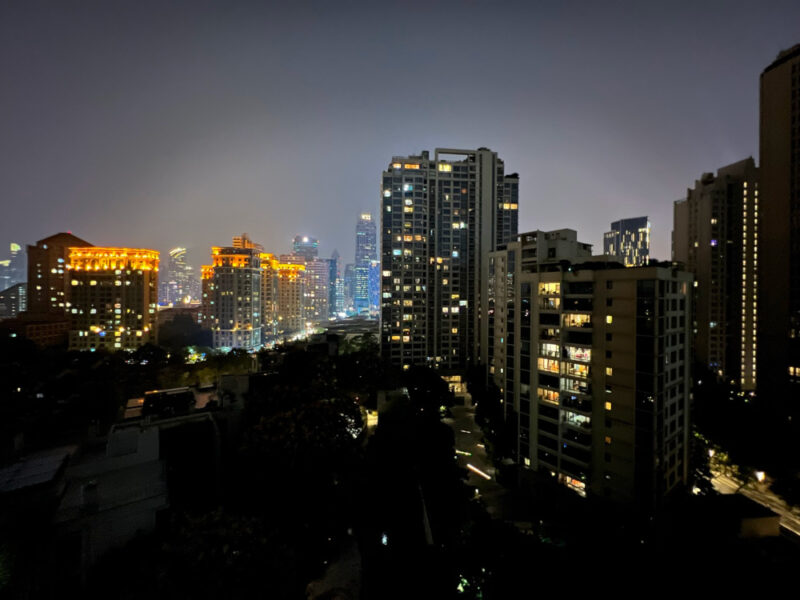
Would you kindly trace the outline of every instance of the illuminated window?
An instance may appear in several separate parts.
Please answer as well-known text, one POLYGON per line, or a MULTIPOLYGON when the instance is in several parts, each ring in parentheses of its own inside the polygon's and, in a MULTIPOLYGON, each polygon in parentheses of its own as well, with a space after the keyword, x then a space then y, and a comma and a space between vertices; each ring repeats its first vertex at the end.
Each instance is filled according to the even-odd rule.
POLYGON ((611 315, 607 315, 606 318, 606 323, 609 324, 613 323, 613 318, 611 315))
POLYGON ((610 401, 606 401, 605 404, 605 410, 610 411, 612 408, 612 404, 610 401))
POLYGON ((611 367, 606 367, 605 371, 607 376, 612 376, 613 374, 613 368, 611 367))
POLYGON ((604 440, 605 444, 611 444, 612 440, 613 439, 609 436, 605 436, 604 440))
POLYGON ((441 163, 441 161, 438 165, 438 171, 443 172, 452 172, 452 165, 447 163, 441 163))

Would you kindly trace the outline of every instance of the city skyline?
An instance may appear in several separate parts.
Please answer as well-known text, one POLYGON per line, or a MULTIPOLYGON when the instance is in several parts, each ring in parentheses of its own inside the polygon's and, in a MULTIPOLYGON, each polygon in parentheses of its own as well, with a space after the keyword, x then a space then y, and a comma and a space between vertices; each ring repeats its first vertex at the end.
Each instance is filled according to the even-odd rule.
POLYGON ((505 158, 508 171, 522 173, 520 230, 574 227, 599 248, 604 228, 596 211, 651 215, 654 259, 668 258, 672 203, 693 183, 699 165, 727 164, 758 153, 758 77, 763 67, 796 41, 792 15, 800 11, 794 3, 724 4, 725 27, 708 27, 719 18, 719 7, 589 6, 531 8, 512 3, 454 11, 448 3, 432 7, 429 20, 412 28, 412 11, 392 16, 394 26, 411 34, 373 33, 384 13, 373 7, 295 7, 272 11, 243 4, 236 10, 211 4, 193 10, 185 28, 174 26, 187 15, 182 7, 151 4, 68 7, 9 3, 0 10, 0 79, 5 83, 0 194, 6 208, 0 231, 0 244, 29 243, 57 231, 72 231, 99 244, 135 243, 165 251, 178 244, 187 247, 191 264, 201 264, 209 243, 244 229, 276 250, 290 249, 293 231, 319 237, 322 255, 351 253, 351 215, 376 211, 375 191, 384 156, 415 154, 428 147, 490 147, 505 158), (374 77, 399 57, 421 66, 415 77, 429 93, 414 109, 390 91, 374 88, 374 77), (490 63, 506 91, 498 97, 479 85, 478 92, 464 93, 470 70, 490 63), (488 42, 469 47, 454 43, 462 31, 472 32, 488 42), (441 78, 438 68, 451 63, 451 77, 441 78), (316 42, 298 47, 305 34, 316 42), (590 46, 594 60, 583 60, 590 46), (461 126, 468 115, 472 128, 461 126))

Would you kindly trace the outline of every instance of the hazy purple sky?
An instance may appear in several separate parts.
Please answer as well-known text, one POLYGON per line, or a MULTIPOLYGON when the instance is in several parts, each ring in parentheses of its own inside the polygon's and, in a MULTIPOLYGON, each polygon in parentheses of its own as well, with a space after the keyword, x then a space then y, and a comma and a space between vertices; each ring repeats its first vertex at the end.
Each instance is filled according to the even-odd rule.
POLYGON ((392 157, 441 147, 491 147, 520 178, 520 230, 571 227, 600 251, 602 235, 613 219, 649 214, 653 225, 653 255, 668 258, 673 203, 700 174, 752 155, 758 157, 758 75, 780 50, 800 42, 800 2, 410 2, 116 2, 6 0, 0 3, 0 259, 11 241, 28 243, 65 229, 96 244, 166 248, 185 244, 196 264, 208 259, 208 246, 229 243, 232 235, 245 231, 272 251, 287 252, 295 232, 317 236, 325 257, 336 247, 346 260, 353 260, 355 222, 360 211, 378 210, 380 175, 392 157))

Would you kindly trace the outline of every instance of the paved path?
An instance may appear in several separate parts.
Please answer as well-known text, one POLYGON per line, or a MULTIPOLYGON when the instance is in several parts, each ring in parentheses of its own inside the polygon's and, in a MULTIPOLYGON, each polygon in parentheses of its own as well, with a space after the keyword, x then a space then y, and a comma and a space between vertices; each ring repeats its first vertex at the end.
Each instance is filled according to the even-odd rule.
POLYGON ((788 505, 783 499, 769 490, 764 484, 754 483, 749 483, 743 486, 741 480, 717 470, 712 469, 712 484, 717 491, 722 494, 740 493, 750 499, 772 510, 781 516, 780 525, 800 538, 800 507, 788 505))
POLYGON ((505 502, 507 490, 496 481, 496 471, 487 455, 482 442, 483 435, 481 429, 475 422, 475 408, 471 406, 454 406, 451 410, 454 418, 446 418, 442 420, 453 429, 455 436, 455 448, 459 465, 467 470, 469 477, 467 482, 470 487, 478 490, 478 495, 484 503, 490 516, 494 518, 504 518, 506 513, 505 502), (468 468, 468 464, 488 476, 488 479, 477 472, 468 468))

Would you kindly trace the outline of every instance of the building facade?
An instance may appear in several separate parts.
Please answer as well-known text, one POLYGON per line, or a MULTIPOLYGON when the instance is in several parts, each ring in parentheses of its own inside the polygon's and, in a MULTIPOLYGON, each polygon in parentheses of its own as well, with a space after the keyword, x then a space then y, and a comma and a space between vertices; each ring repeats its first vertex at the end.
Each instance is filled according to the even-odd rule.
POLYGON ((785 408, 796 415, 800 415, 800 291, 800 100, 800 44, 780 54, 762 73, 760 79, 760 205, 757 196, 752 194, 752 211, 760 211, 758 233, 760 256, 758 295, 758 367, 759 395, 786 402, 785 408))
POLYGON ((376 223, 371 213, 361 213, 356 226, 356 244, 354 268, 354 287, 353 298, 355 314, 364 315, 374 314, 378 306, 372 303, 375 299, 370 293, 370 275, 373 265, 378 261, 377 232, 376 223))
POLYGON ((186 262, 186 248, 178 247, 169 250, 166 273, 162 271, 159 295, 159 301, 163 304, 173 304, 197 302, 201 297, 200 281, 195 276, 193 267, 186 262))
POLYGON ((18 284, 26 282, 26 272, 25 255, 22 251, 21 245, 12 242, 9 246, 9 254, 7 259, 0 259, 0 289, 8 289, 18 284))
POLYGON ((278 335, 285 336, 301 332, 306 327, 305 300, 305 265, 301 263, 282 262, 278 264, 276 273, 277 281, 277 323, 276 327, 278 335))
POLYGON ((329 259, 316 257, 306 262, 306 320, 315 323, 323 323, 328 320, 330 312, 329 306, 330 286, 330 264, 329 259))
POLYGON ((22 312, 26 310, 27 287, 27 283, 18 283, 0 292, 0 319, 16 318, 22 312))
POLYGON ((384 358, 397 366, 407 367, 413 364, 427 364, 453 370, 464 370, 468 365, 488 362, 488 342, 480 326, 489 273, 487 253, 516 237, 518 218, 518 175, 505 175, 503 161, 489 149, 463 150, 441 148, 436 150, 433 159, 426 150, 417 156, 394 157, 382 178, 381 245, 381 350, 384 358))
POLYGON ((318 257, 318 252, 319 240, 313 237, 297 235, 293 241, 293 254, 303 256, 307 263, 318 257))
POLYGON ((692 274, 662 266, 626 268, 609 257, 587 257, 589 245, 578 243, 573 232, 563 230, 556 232, 533 232, 489 255, 492 276, 491 297, 494 309, 492 326, 494 360, 490 375, 503 394, 506 417, 516 424, 517 458, 522 467, 546 473, 581 496, 593 496, 644 507, 656 506, 662 498, 687 481, 689 416, 692 274))
POLYGON ((650 260, 650 233, 651 227, 647 216, 634 218, 624 219, 611 223, 611 231, 604 233, 604 254, 618 256, 625 266, 645 266, 650 260))
POLYGON ((674 204, 673 260, 681 262, 695 277, 694 357, 719 377, 748 391, 756 389, 757 342, 756 337, 758 294, 757 285, 758 251, 759 240, 756 234, 759 223, 757 205, 759 189, 758 172, 752 157, 719 169, 716 176, 706 172, 687 193, 687 198, 674 204))
POLYGON ((105 350, 109 351, 134 350, 148 343, 155 343, 157 339, 157 316, 159 252, 147 249, 107 247, 74 247, 69 249, 66 272, 70 287, 66 307, 70 319, 69 346, 70 350, 105 350))
POLYGON ((27 311, 36 315, 53 314, 65 315, 67 296, 70 286, 70 280, 66 268, 70 253, 70 248, 85 247, 91 247, 91 244, 69 233, 59 233, 27 246, 28 268, 27 311))
POLYGON ((253 349, 262 345, 262 303, 261 298, 262 272, 260 256, 261 250, 255 244, 248 247, 212 247, 212 265, 203 267, 204 284, 204 304, 209 311, 204 318, 212 331, 214 348, 234 348, 253 349))

